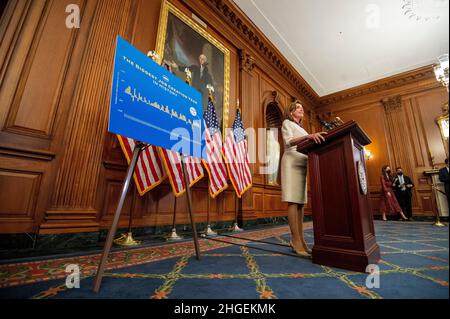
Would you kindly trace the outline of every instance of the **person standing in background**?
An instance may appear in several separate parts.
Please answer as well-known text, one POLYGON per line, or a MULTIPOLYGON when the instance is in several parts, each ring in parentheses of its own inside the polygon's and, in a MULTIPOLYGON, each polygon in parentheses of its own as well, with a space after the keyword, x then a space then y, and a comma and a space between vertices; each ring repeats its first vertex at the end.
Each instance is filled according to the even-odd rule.
POLYGON ((449 199, 449 162, 447 157, 445 160, 445 162, 446 166, 440 169, 439 172, 439 180, 444 183, 445 191, 447 198, 448 201, 449 199))
POLYGON ((387 221, 386 213, 390 213, 399 214, 403 220, 407 220, 407 219, 395 197, 392 186, 393 180, 391 173, 391 169, 388 165, 383 166, 380 178, 381 188, 381 193, 382 193, 381 197, 380 210, 382 214, 382 220, 387 221))
POLYGON ((414 185, 410 177, 405 175, 404 175, 402 167, 397 167, 396 172, 397 173, 392 185, 394 192, 399 204, 405 215, 409 220, 413 220, 412 213, 412 189, 414 185))

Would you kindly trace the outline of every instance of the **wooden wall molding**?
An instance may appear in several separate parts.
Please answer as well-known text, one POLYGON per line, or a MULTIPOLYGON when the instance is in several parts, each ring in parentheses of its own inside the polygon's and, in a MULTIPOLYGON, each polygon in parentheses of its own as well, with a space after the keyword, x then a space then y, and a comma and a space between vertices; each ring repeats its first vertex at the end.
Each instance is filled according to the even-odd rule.
MULTIPOLYGON (((424 80, 435 79, 433 68, 431 65, 423 67, 372 82, 359 86, 321 97, 318 104, 319 107, 340 102, 346 102, 352 99, 370 94, 378 93, 386 90, 403 87, 407 85, 417 83, 424 80)), ((434 86, 438 86, 437 82, 434 86)))
POLYGON ((387 99, 382 102, 386 113, 387 125, 389 140, 388 147, 391 148, 391 153, 393 156, 392 170, 395 171, 396 166, 400 166, 405 170, 405 174, 411 174, 414 172, 413 165, 410 154, 412 154, 413 147, 412 146, 409 137, 410 131, 405 129, 409 128, 404 108, 403 107, 400 95, 392 98, 387 99))
POLYGON ((15 46, 17 42, 24 22, 30 9, 31 1, 8 1, 3 14, 0 18, 0 62, 1 60, 0 69, 0 83, 2 83, 6 80, 4 78, 8 68, 8 66, 12 59, 15 46))
POLYGON ((43 150, 29 149, 21 147, 13 146, 6 146, 0 145, 0 155, 12 157, 19 157, 31 159, 36 160, 47 161, 51 161, 56 157, 56 153, 43 150))
POLYGON ((435 214, 433 204, 433 193, 430 186, 423 182, 423 172, 433 166, 430 154, 441 159, 445 158, 444 148, 439 148, 440 140, 436 141, 440 136, 434 120, 440 113, 441 105, 448 100, 448 93, 435 79, 431 67, 425 67, 378 81, 376 85, 370 83, 366 86, 368 90, 364 92, 357 88, 350 90, 356 93, 355 97, 348 95, 344 92, 337 93, 332 103, 319 106, 313 110, 320 116, 339 116, 345 121, 352 119, 357 121, 372 139, 373 143, 366 147, 374 154, 374 158, 367 163, 370 186, 370 197, 374 214, 379 215, 380 190, 379 176, 382 165, 389 164, 394 170, 398 166, 403 167, 405 173, 411 177, 416 185, 413 198, 413 211, 415 216, 435 214))
POLYGON ((97 187, 102 166, 103 147, 107 129, 108 107, 111 74, 117 34, 127 39, 133 19, 133 0, 111 2, 103 0, 99 0, 96 9, 80 72, 79 81, 75 90, 75 96, 72 102, 72 111, 69 120, 64 140, 67 147, 63 155, 62 163, 59 169, 54 188, 52 203, 46 214, 45 222, 41 226, 41 231, 45 232, 49 229, 54 229, 71 227, 86 230, 90 227, 98 230, 98 223, 91 221, 92 211, 97 211, 96 206, 97 187), (123 14, 118 16, 118 12, 123 14))
MULTIPOLYGON (((32 62, 26 58, 32 54, 36 45, 33 46, 33 40, 43 25, 42 20, 48 12, 48 2, 20 1, 16 6, 8 5, 8 9, 14 10, 9 17, 12 28, 5 30, 2 41, 0 44, 0 56, 5 58, 0 64, 1 71, 0 102, 0 124, 3 128, 8 117, 14 112, 10 107, 18 90, 19 83, 23 81, 23 72, 27 70, 27 66, 32 62), (10 30, 14 30, 12 35, 10 30)), ((7 21, 1 21, 6 25, 7 21)))
POLYGON ((395 97, 387 98, 382 100, 382 103, 386 112, 392 112, 402 107, 402 101, 401 96, 397 96, 395 97))
MULTIPOLYGON (((24 65, 4 128, 5 132, 35 137, 43 139, 52 139, 60 104, 61 96, 69 65, 78 32, 71 32, 67 29, 62 27, 56 32, 51 29, 61 20, 61 11, 64 11, 68 1, 52 1, 45 2, 44 10, 38 18, 39 23, 36 27, 34 37, 24 65), (54 37, 58 38, 59 50, 49 52, 48 47, 54 45, 54 37), (34 83, 42 77, 42 72, 47 72, 45 84, 39 86, 34 83), (35 103, 38 97, 39 102, 35 103)), ((72 2, 80 6, 80 15, 83 16, 86 4, 84 0, 73 0, 72 2)))
POLYGON ((263 108, 266 108, 270 103, 274 103, 278 105, 280 107, 280 111, 283 113, 285 105, 283 105, 280 99, 280 94, 276 91, 266 91, 268 92, 264 92, 262 96, 263 98, 263 108))
POLYGON ((231 0, 204 0, 204 2, 224 21, 238 34, 243 38, 258 52, 263 56, 266 61, 277 69, 296 89, 300 93, 310 101, 313 105, 318 104, 319 98, 317 94, 302 77, 283 56, 267 38, 246 16, 231 0))
MULTIPOLYGON (((56 233, 95 231, 110 224, 126 170, 126 161, 115 136, 106 131, 111 76, 116 34, 121 35, 143 52, 154 48, 161 0, 91 0, 9 0, 0 24, 0 233, 25 232, 56 233), (58 17, 69 1, 80 4, 82 11, 82 24, 80 30, 66 30, 58 17), (58 46, 52 46, 48 39, 59 39, 58 46), (50 73, 37 72, 39 68, 50 73)), ((337 93, 320 99, 282 55, 231 0, 169 0, 189 14, 194 13, 208 23, 209 31, 221 40, 231 51, 231 75, 230 100, 240 100, 245 127, 265 128, 266 105, 275 100, 280 110, 296 96, 302 97, 307 114, 304 125, 310 133, 317 131, 316 114, 357 120, 373 139, 374 160, 368 163, 370 179, 371 200, 376 210, 379 200, 379 165, 387 163, 409 166, 416 181, 415 212, 431 215, 431 187, 422 181, 421 172, 431 165, 427 152, 433 149, 433 155, 440 156, 433 141, 437 108, 448 99, 435 80, 431 68, 425 68, 371 83, 361 87, 337 93), (318 103, 334 97, 331 104, 318 103), (414 132, 403 136, 404 130, 414 132), (406 125, 403 131, 397 125, 406 125)), ((167 180, 141 198, 135 190, 129 192, 121 219, 121 227, 128 226, 128 215, 133 214, 133 227, 149 227, 172 224, 174 196, 167 180)), ((252 164, 254 187, 244 195, 241 205, 243 220, 287 215, 287 206, 280 201, 280 187, 270 186, 259 172, 261 163, 252 164)), ((211 202, 211 221, 230 221, 234 219, 235 196, 232 186, 211 202)), ((206 221, 207 183, 206 178, 193 187, 194 209, 198 222, 206 221)), ((177 205, 177 224, 189 223, 185 199, 181 198, 177 205)), ((311 212, 309 203, 305 211, 311 212)))
POLYGON ((238 51, 240 52, 239 53, 240 68, 241 72, 243 70, 247 72, 251 72, 254 69, 255 65, 255 58, 252 56, 246 51, 242 49, 238 51))

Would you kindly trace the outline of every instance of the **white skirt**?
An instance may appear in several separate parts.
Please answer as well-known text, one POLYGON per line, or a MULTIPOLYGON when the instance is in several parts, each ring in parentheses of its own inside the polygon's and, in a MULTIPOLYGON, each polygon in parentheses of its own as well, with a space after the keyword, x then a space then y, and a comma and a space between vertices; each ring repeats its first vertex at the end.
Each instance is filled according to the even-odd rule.
POLYGON ((296 151, 286 151, 283 155, 281 163, 281 179, 282 201, 300 204, 307 204, 307 156, 296 151))

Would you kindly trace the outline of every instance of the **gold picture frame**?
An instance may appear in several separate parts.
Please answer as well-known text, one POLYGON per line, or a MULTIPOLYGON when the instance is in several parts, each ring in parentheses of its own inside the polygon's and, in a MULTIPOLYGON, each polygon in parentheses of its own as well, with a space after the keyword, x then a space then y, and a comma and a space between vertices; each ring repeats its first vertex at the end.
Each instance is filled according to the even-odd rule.
POLYGON ((436 122, 440 130, 441 137, 444 145, 445 152, 447 157, 449 156, 449 117, 448 106, 448 102, 443 105, 443 115, 439 116, 436 120, 436 122))
MULTIPOLYGON (((155 51, 159 54, 160 59, 159 63, 167 66, 170 71, 184 80, 186 79, 181 66, 182 62, 187 65, 186 62, 200 64, 193 59, 201 54, 207 55, 208 62, 212 60, 213 63, 210 71, 208 64, 208 72, 213 82, 215 99, 215 103, 219 124, 222 129, 222 133, 226 132, 224 128, 228 125, 229 113, 230 83, 230 51, 219 41, 206 31, 206 26, 201 25, 189 17, 167 0, 163 0, 161 7, 155 51), (180 70, 176 69, 170 67, 174 61, 180 70), (208 53, 203 52, 206 48, 208 53), (203 44, 201 48, 197 46, 203 44)), ((206 86, 203 90, 202 106, 205 111, 207 104, 206 86)), ((200 88, 196 87, 200 92, 200 88)))

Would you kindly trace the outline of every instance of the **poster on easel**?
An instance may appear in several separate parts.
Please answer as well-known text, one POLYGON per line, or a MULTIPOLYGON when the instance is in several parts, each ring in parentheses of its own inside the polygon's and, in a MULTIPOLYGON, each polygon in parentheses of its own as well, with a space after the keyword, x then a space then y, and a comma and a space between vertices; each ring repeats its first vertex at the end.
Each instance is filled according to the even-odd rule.
POLYGON ((117 37, 117 46, 114 65, 108 131, 117 134, 150 144, 181 153, 186 156, 201 158, 205 143, 203 136, 204 128, 201 93, 165 69, 120 37, 117 37))

